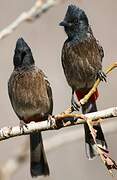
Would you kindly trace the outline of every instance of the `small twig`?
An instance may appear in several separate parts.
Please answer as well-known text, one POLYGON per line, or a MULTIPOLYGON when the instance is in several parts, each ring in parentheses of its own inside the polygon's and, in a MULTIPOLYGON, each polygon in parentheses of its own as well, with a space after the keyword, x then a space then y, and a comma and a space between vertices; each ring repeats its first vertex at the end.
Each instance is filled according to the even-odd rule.
POLYGON ((48 10, 52 7, 57 3, 57 0, 48 0, 45 2, 41 0, 37 0, 36 2, 31 9, 26 12, 24 12, 14 21, 4 29, 0 32, 0 39, 2 39, 10 34, 22 23, 26 21, 29 22, 31 22, 35 20, 48 10))
MULTIPOLYGON (((100 78, 99 80, 98 78, 94 85, 92 89, 90 90, 88 94, 84 96, 84 98, 79 101, 79 105, 81 106, 85 104, 91 96, 96 90, 100 82, 100 78)), ((105 73, 106 73, 106 75, 110 73, 111 71, 117 67, 117 62, 115 62, 115 63, 109 66, 105 73)))

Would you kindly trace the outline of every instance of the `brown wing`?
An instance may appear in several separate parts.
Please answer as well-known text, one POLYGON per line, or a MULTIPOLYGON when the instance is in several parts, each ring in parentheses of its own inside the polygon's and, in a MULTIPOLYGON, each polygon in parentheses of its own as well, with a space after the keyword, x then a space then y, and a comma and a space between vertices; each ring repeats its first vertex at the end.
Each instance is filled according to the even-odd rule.
POLYGON ((53 108, 53 101, 52 90, 49 82, 46 77, 45 81, 46 85, 47 93, 49 99, 50 105, 49 114, 52 114, 53 108))
POLYGON ((40 70, 36 68, 34 68, 27 70, 23 70, 19 72, 18 71, 14 71, 11 76, 8 83, 8 89, 9 95, 13 108, 16 113, 20 118, 24 117, 25 118, 38 114, 44 114, 48 112, 49 112, 50 104, 47 92, 46 85, 44 78, 44 73, 40 70))
POLYGON ((97 43, 97 48, 99 52, 101 58, 101 62, 104 56, 104 52, 103 48, 100 44, 98 40, 96 40, 93 34, 91 27, 89 25, 88 32, 90 35, 93 40, 94 38, 96 45, 97 43))
POLYGON ((103 48, 100 44, 98 40, 97 42, 98 48, 101 58, 101 62, 104 57, 104 52, 103 48))

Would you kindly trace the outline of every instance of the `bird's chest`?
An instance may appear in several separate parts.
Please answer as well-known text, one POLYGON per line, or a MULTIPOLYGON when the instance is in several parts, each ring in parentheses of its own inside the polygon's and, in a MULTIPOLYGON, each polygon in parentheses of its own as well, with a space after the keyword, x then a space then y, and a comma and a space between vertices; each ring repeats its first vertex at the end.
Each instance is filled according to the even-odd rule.
POLYGON ((86 87, 90 88, 94 83, 96 76, 96 72, 94 66, 92 65, 93 61, 93 49, 89 46, 87 44, 79 43, 80 44, 76 46, 71 45, 67 46, 66 50, 67 58, 64 59, 65 73, 69 84, 75 89, 81 89, 85 87, 86 87))
POLYGON ((37 121, 42 118, 48 113, 49 109, 49 100, 47 94, 46 87, 44 81, 44 80, 41 75, 37 72, 28 71, 28 72, 17 73, 15 76, 15 74, 11 77, 10 82, 10 86, 9 90, 11 95, 11 102, 14 109, 14 110, 19 117, 25 121, 32 121, 33 119, 37 121))

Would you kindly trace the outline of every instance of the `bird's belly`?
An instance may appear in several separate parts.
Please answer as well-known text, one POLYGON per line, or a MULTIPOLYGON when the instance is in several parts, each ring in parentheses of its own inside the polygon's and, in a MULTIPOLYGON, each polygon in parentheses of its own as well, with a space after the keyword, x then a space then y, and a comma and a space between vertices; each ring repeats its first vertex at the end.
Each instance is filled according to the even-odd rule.
POLYGON ((21 119, 28 119, 30 117, 34 117, 32 116, 39 115, 40 117, 41 113, 39 113, 39 109, 36 110, 28 108, 26 109, 19 108, 15 111, 17 111, 19 116, 23 118, 21 119))
POLYGON ((44 104, 44 106, 41 102, 40 106, 35 106, 31 104, 27 103, 29 104, 24 104, 20 102, 18 102, 18 103, 14 105, 14 109, 16 113, 19 117, 20 119, 24 120, 25 123, 29 123, 31 121, 39 121, 43 120, 43 118, 47 115, 49 111, 49 107, 48 104, 44 104))

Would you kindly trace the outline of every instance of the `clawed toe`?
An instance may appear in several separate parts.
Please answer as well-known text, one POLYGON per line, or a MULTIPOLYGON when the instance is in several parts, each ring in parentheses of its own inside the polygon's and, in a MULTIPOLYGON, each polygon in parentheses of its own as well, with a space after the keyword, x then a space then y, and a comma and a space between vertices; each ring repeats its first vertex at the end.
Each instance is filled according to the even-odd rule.
POLYGON ((107 77, 105 73, 104 72, 100 70, 97 74, 97 78, 98 78, 102 81, 103 81, 107 82, 106 77, 107 77))
POLYGON ((23 132, 24 132, 24 128, 25 126, 28 130, 28 127, 26 123, 22 120, 20 120, 20 131, 23 132))
POLYGON ((74 111, 79 111, 79 107, 80 108, 78 104, 74 101, 72 101, 71 104, 72 113, 74 111))
POLYGON ((80 108, 78 104, 76 102, 74 98, 74 90, 72 90, 72 94, 71 103, 71 108, 72 112, 75 111, 79 111, 79 107, 80 108))

